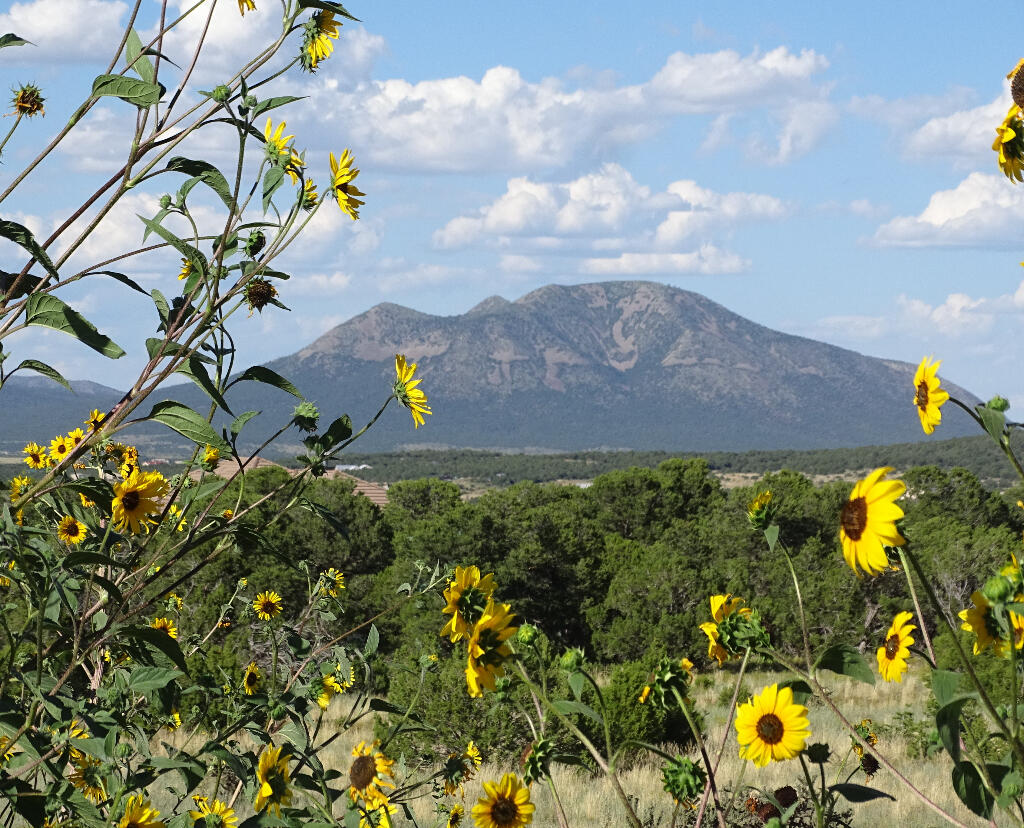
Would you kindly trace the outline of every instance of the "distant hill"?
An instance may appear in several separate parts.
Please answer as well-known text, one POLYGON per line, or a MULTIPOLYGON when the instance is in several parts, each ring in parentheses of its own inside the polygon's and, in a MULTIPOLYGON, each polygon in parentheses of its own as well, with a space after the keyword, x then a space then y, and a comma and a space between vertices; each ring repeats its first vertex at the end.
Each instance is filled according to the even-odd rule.
MULTIPOLYGON (((388 394, 394 378, 394 354, 403 353, 417 365, 435 414, 416 432, 406 412, 392 410, 353 447, 360 451, 392 450, 404 446, 571 450, 614 448, 689 451, 828 448, 916 441, 924 438, 912 402, 913 364, 870 357, 809 339, 774 331, 745 319, 696 293, 650 282, 609 282, 583 285, 543 287, 512 302, 493 296, 461 316, 435 316, 385 302, 339 325, 298 352, 267 364, 296 384, 329 418, 349 412, 357 427, 366 422, 388 394)), ((264 415, 246 427, 251 440, 267 432, 289 414, 296 400, 268 386, 249 383, 228 397, 235 412, 258 408, 264 415)), ((965 414, 947 406, 943 438, 977 433, 965 414)), ((199 390, 190 387, 174 396, 199 405, 199 390)), ((0 442, 9 443, 12 431, 6 412, 0 427, 0 442)), ((967 391, 951 387, 962 399, 975 400, 967 391)))

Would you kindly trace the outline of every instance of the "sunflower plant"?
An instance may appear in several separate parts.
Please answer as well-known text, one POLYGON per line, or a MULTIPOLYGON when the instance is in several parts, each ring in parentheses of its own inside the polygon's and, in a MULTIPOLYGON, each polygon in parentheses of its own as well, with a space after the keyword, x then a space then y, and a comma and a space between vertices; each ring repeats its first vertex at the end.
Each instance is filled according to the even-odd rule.
MULTIPOLYGON (((215 0, 201 0, 181 15, 162 16, 146 31, 134 28, 145 8, 137 1, 105 71, 37 155, 18 171, 7 153, 46 117, 44 90, 30 83, 14 91, 11 125, 0 141, 6 175, 0 186, 0 235, 13 251, 0 275, 0 407, 15 388, 8 379, 29 371, 71 388, 53 366, 18 351, 13 335, 30 326, 61 332, 108 359, 122 358, 126 351, 72 306, 68 287, 103 279, 146 298, 153 308, 153 335, 139 346, 146 360, 126 395, 108 411, 69 413, 66 433, 36 436, 23 448, 24 471, 5 483, 0 520, 0 819, 6 824, 172 828, 250 825, 384 825, 427 779, 412 782, 387 753, 387 741, 361 747, 347 773, 325 766, 320 754, 346 729, 379 705, 369 694, 379 635, 374 624, 353 617, 339 568, 309 574, 306 601, 286 600, 270 583, 237 582, 210 625, 197 626, 188 591, 196 575, 231 549, 266 547, 265 527, 297 508, 307 509, 338 529, 338 517, 309 498, 307 488, 357 438, 376 423, 392 400, 408 409, 417 428, 431 412, 414 363, 396 353, 394 387, 382 387, 378 410, 358 432, 344 413, 323 426, 318 409, 286 377, 259 365, 243 369, 231 330, 253 314, 285 309, 279 258, 300 239, 319 210, 337 209, 354 221, 365 203, 355 159, 348 149, 313 162, 286 127, 286 113, 303 99, 267 91, 330 60, 345 22, 357 19, 334 0, 291 0, 281 5, 280 37, 253 46, 245 62, 212 90, 195 89, 191 71, 210 44, 200 33, 189 43, 183 23, 189 15, 213 15, 215 0), (12 218, 25 210, 17 196, 38 181, 57 148, 75 141, 84 118, 100 104, 133 114, 117 172, 43 238, 12 218), (295 411, 251 454, 241 451, 247 426, 260 412, 231 410, 230 389, 253 383, 269 385, 296 397, 295 411), (245 493, 245 476, 257 455, 295 426, 303 447, 300 472, 255 498, 245 493), (131 191, 152 196, 153 208, 139 217, 135 243, 111 257, 91 262, 89 239, 131 191), (190 448, 190 457, 172 476, 129 442, 131 431, 142 423, 166 425, 190 448), (216 676, 193 669, 233 623, 252 630, 238 669, 216 676), (202 411, 154 393, 177 374, 190 378, 209 400, 202 411), (205 145, 199 135, 232 140, 237 150, 229 168, 184 153, 205 145), (165 276, 150 290, 128 275, 145 255, 165 276), (272 501, 281 507, 258 522, 259 507, 272 501)), ((410 584, 394 608, 438 586, 439 572, 410 584)), ((239 26, 248 14, 272 14, 253 0, 239 0, 239 26)), ((14 33, 0 35, 0 48, 35 48, 14 33)))

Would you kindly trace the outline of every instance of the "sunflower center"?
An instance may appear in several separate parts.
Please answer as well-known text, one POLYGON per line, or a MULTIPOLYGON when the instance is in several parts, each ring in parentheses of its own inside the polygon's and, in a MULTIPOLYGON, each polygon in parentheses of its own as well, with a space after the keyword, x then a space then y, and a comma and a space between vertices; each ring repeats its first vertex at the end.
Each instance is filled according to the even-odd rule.
POLYGON ((777 715, 773 713, 769 713, 762 716, 758 721, 756 727, 756 731, 760 739, 765 743, 771 745, 777 744, 781 741, 785 730, 782 722, 777 715))
POLYGON ((927 407, 929 399, 928 387, 927 382, 921 381, 917 387, 915 398, 915 402, 918 407, 922 409, 927 407))
POLYGON ((900 648, 900 639, 898 635, 894 634, 887 638, 885 644, 885 654, 887 659, 891 661, 897 656, 900 648))
POLYGON ((859 497, 849 501, 843 506, 840 519, 842 528, 847 536, 854 541, 859 541, 867 524, 867 505, 864 497, 859 497))
POLYGON ((502 796, 497 799, 491 810, 491 818, 496 824, 500 828, 504 826, 515 826, 519 820, 519 810, 514 801, 502 796))
POLYGON ((133 490, 124 494, 122 498, 122 503, 125 510, 131 512, 137 508, 140 502, 140 495, 138 491, 133 490))
POLYGON ((372 756, 364 755, 356 758, 351 764, 349 774, 352 787, 358 790, 362 790, 368 787, 374 780, 376 769, 376 763, 372 756))
POLYGON ((77 523, 73 523, 66 527, 66 532, 68 536, 73 538, 78 536, 79 532, 79 527, 77 523))

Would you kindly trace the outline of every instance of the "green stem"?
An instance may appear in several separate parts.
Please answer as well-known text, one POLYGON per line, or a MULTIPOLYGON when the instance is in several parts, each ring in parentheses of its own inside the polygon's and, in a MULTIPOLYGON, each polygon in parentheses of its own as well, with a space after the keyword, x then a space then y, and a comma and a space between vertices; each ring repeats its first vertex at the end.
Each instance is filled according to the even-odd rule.
POLYGON ((818 795, 815 790, 803 753, 799 753, 798 757, 808 788, 808 790, 813 802, 815 810, 817 828, 824 828, 824 812, 818 795))
POLYGON ((931 639, 928 633, 920 603, 915 589, 905 553, 903 547, 897 547, 898 554, 903 568, 908 585, 909 591, 914 605, 921 632, 933 666, 934 668, 937 663, 931 639))
POLYGON ((2 150, 6 145, 21 121, 24 113, 18 111, 16 119, 11 128, 0 144, 0 155, 2 155, 2 150))
POLYGON ((560 828, 569 828, 569 823, 552 777, 550 773, 546 778, 550 790, 554 799, 556 815, 560 828))
POLYGON ((797 602, 808 672, 813 672, 813 663, 809 639, 809 635, 799 581, 790 555, 784 543, 780 541, 777 544, 782 551, 786 560, 793 581, 797 602))
POLYGON ((708 784, 714 804, 720 828, 727 828, 724 815, 718 794, 714 771, 711 764, 702 735, 684 699, 676 688, 672 687, 672 692, 681 711, 686 719, 692 733, 708 775, 708 784))

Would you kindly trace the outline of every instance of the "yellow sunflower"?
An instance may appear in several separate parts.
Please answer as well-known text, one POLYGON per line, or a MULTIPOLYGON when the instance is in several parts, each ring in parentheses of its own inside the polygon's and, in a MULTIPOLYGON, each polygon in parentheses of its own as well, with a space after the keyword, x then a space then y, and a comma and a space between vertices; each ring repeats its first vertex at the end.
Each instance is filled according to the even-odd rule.
POLYGON ((289 142, 293 139, 294 135, 282 136, 286 124, 282 121, 275 130, 272 123, 272 119, 268 116, 264 131, 265 143, 265 152, 269 160, 278 164, 282 159, 291 159, 292 151, 289 142))
POLYGON ((443 637, 447 634, 453 643, 467 636, 471 628, 484 610, 496 587, 492 572, 482 577, 479 568, 475 565, 467 567, 457 567, 453 578, 442 594, 447 603, 441 613, 453 615, 439 633, 443 637))
POLYGON ((112 519, 116 529, 120 532, 130 528, 133 533, 148 532, 148 524, 156 523, 156 516, 162 512, 163 506, 158 501, 168 493, 168 483, 159 472, 141 472, 137 467, 122 482, 114 484, 114 497, 112 503, 112 519))
POLYGON ((25 84, 14 90, 15 94, 12 100, 14 110, 13 114, 17 114, 19 118, 23 116, 32 118, 37 115, 45 115, 44 103, 46 99, 42 96, 40 88, 33 84, 25 84))
POLYGON ((194 822, 211 815, 220 818, 220 828, 235 828, 238 819, 233 809, 218 799, 214 799, 211 805, 208 797, 202 796, 192 796, 193 800, 196 806, 196 810, 190 810, 189 814, 194 822))
POLYGON ((157 819, 161 812, 153 808, 149 800, 140 795, 133 795, 127 799, 124 815, 119 823, 117 828, 165 828, 165 823, 157 819))
POLYGON ((302 195, 302 208, 307 211, 311 211, 316 205, 318 198, 315 181, 310 178, 305 178, 302 195))
POLYGON ((89 427, 91 432, 95 432, 99 430, 102 423, 107 415, 95 408, 90 414, 88 419, 83 423, 89 427))
POLYGON ((901 546, 906 542, 896 529, 895 521, 903 517, 905 512, 894 502, 906 492, 905 484, 901 481, 883 479, 892 469, 888 467, 875 469, 867 478, 856 484, 840 514, 840 535, 845 559, 855 574, 859 575, 858 566, 874 576, 889 567, 884 547, 901 546))
POLYGON ((102 802, 106 798, 105 787, 105 782, 102 772, 100 760, 85 756, 79 752, 79 756, 77 760, 72 757, 74 771, 68 776, 68 780, 83 793, 86 798, 95 804, 102 802))
POLYGON ((84 508, 91 508, 96 506, 96 503, 90 499, 83 493, 79 493, 80 501, 84 508))
POLYGON ((321 596, 337 597, 340 591, 346 588, 345 581, 343 573, 332 567, 321 574, 321 581, 319 591, 321 596))
POLYGON ((911 634, 917 627, 909 623, 913 616, 911 612, 905 611, 897 614, 892 623, 886 635, 883 646, 877 649, 877 658, 879 670, 884 680, 890 682, 901 682, 903 675, 907 669, 907 660, 909 656, 909 646, 913 644, 915 640, 911 634))
POLYGON ((22 494, 30 488, 32 480, 25 476, 15 476, 10 483, 10 498, 13 504, 22 494))
POLYGON ((378 740, 369 745, 362 740, 352 751, 353 760, 350 766, 349 773, 350 787, 348 792, 353 803, 361 799, 367 807, 388 803, 388 794, 382 789, 396 787, 391 780, 394 775, 393 766, 395 761, 386 757, 375 749, 380 745, 378 740))
POLYGON ((329 58, 333 51, 333 45, 330 41, 338 39, 338 28, 340 24, 334 20, 334 12, 322 10, 314 15, 312 19, 315 24, 315 31, 310 38, 307 47, 309 68, 314 71, 321 60, 329 58))
POLYGON ((50 464, 50 460, 47 455, 45 447, 41 446, 34 442, 29 442, 22 451, 26 456, 23 460, 31 469, 43 469, 48 468, 50 464))
POLYGON ((175 640, 178 636, 178 631, 172 619, 169 618, 157 617, 150 622, 150 627, 155 629, 164 631, 169 636, 175 640))
POLYGON ((218 462, 220 458, 220 453, 219 449, 207 444, 204 450, 202 463, 205 465, 212 466, 218 462))
POLYGON ((345 688, 340 684, 335 676, 331 674, 322 677, 320 691, 317 697, 317 704, 323 710, 327 710, 331 700, 335 695, 343 693, 345 688))
POLYGON ((397 812, 397 807, 387 802, 381 802, 374 805, 365 807, 361 810, 360 815, 359 828, 392 828, 392 824, 390 816, 397 812))
MULTIPOLYGON (((981 591, 975 591, 971 597, 974 607, 959 612, 959 618, 963 621, 962 628, 974 633, 976 638, 973 648, 975 656, 991 646, 996 655, 1006 658, 1009 654, 1009 643, 1000 629, 998 622, 992 612, 992 605, 981 591)), ((1016 649, 1020 650, 1024 644, 1024 617, 1010 611, 1009 618, 1013 631, 1016 649)), ((1015 600, 1020 601, 1019 595, 1015 600)))
POLYGON ((735 721, 740 757, 750 759, 756 766, 763 767, 771 761, 780 761, 796 757, 802 751, 810 733, 806 707, 794 703, 792 690, 787 687, 780 689, 776 683, 763 690, 759 696, 751 698, 738 708, 735 721))
POLYGON ((262 676, 257 665, 253 660, 247 667, 243 676, 242 685, 246 695, 253 695, 259 691, 262 681, 262 676))
POLYGON ((396 380, 393 387, 394 397, 402 406, 409 409, 414 421, 414 427, 417 428, 424 423, 423 414, 431 415, 432 411, 427 404, 427 398, 424 392, 417 387, 422 379, 412 379, 417 368, 417 363, 407 364, 405 356, 396 354, 395 358, 396 374, 396 380))
POLYGON ((281 806, 290 804, 292 796, 289 777, 290 771, 288 767, 289 755, 281 756, 282 746, 267 745, 259 757, 257 772, 259 787, 253 809, 258 813, 266 808, 268 812, 274 811, 277 816, 281 817, 281 806))
POLYGON ((476 823, 479 828, 520 828, 532 822, 535 807, 530 801, 530 789, 522 783, 515 774, 506 773, 499 782, 485 782, 483 786, 485 794, 472 809, 472 814, 476 823))
POLYGON ((244 17, 246 11, 255 11, 256 8, 254 0, 238 0, 238 5, 240 14, 244 17))
POLYGON ((495 603, 492 598, 487 603, 483 613, 475 625, 467 643, 467 666, 465 671, 468 692, 471 697, 481 697, 484 688, 494 691, 495 687, 495 678, 505 674, 504 663, 513 654, 506 641, 519 629, 509 604, 495 603))
POLYGON ((0 764, 6 763, 12 759, 16 753, 20 752, 20 750, 16 744, 11 742, 10 737, 0 737, 0 764))
POLYGON ((1020 118, 1021 112, 1020 108, 1015 102, 1010 108, 1002 123, 996 129, 997 135, 992 145, 992 150, 998 152, 998 164, 1000 169, 1009 180, 1019 182, 1024 181, 1024 121, 1020 118))
POLYGON ((87 533, 86 526, 77 520, 72 516, 65 516, 59 521, 57 530, 59 539, 64 542, 71 545, 77 545, 84 539, 87 533))
POLYGON ((359 169, 351 169, 354 159, 349 150, 345 149, 340 159, 336 159, 333 153, 330 153, 331 183, 331 189, 341 210, 350 216, 354 220, 359 219, 358 208, 365 203, 356 197, 366 196, 352 183, 359 173, 359 169))
POLYGON ((445 828, 459 828, 465 815, 465 810, 461 804, 456 803, 452 805, 451 809, 449 811, 448 817, 445 828))
POLYGON ((926 357, 921 362, 914 376, 915 402, 924 433, 932 434, 934 430, 941 422, 941 407, 949 398, 949 394, 940 387, 940 381, 936 374, 942 361, 932 361, 932 357, 926 357))
POLYGON ((746 602, 742 598, 734 596, 730 594, 718 594, 710 597, 711 614, 714 620, 700 624, 700 628, 709 638, 708 657, 716 659, 720 667, 729 659, 730 653, 719 641, 718 623, 735 611, 745 615, 750 615, 752 609, 741 606, 746 602))
POLYGON ((252 606, 260 620, 269 621, 281 613, 283 606, 282 597, 274 591, 265 591, 258 594, 254 600, 252 606))

